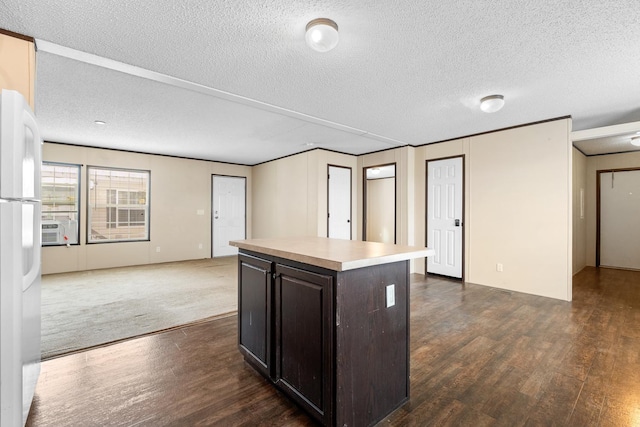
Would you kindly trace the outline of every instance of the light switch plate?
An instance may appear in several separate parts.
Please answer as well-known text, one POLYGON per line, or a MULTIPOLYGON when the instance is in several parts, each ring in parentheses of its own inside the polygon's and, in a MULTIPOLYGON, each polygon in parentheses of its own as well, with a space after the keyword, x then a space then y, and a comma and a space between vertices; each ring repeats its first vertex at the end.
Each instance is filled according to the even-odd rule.
POLYGON ((391 307, 395 305, 395 286, 396 285, 392 284, 386 286, 386 306, 387 308, 391 307))

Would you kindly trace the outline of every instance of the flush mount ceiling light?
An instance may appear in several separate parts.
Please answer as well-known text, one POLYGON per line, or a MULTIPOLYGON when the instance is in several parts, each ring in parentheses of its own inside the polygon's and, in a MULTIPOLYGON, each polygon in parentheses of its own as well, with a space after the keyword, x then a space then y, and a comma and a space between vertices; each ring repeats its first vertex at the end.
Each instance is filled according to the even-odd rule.
POLYGON ((334 21, 326 18, 319 18, 311 21, 307 24, 306 29, 305 40, 309 47, 319 52, 326 52, 332 49, 337 45, 339 40, 338 27, 334 21))
POLYGON ((104 125, 107 123, 104 121, 100 120, 96 120, 93 122, 97 125, 104 125))
POLYGON ((501 95, 490 95, 492 96, 487 96, 481 99, 480 104, 480 108, 483 112, 490 113, 496 112, 500 110, 504 105, 504 97, 501 95))
POLYGON ((636 136, 631 138, 630 143, 635 146, 640 146, 640 136, 636 136))

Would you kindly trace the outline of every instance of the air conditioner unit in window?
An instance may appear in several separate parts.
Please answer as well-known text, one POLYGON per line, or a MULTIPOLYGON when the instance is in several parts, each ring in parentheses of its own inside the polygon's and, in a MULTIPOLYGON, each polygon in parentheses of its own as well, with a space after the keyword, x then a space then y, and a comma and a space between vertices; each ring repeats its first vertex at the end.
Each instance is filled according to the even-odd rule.
POLYGON ((69 243, 73 244, 77 243, 77 221, 73 220, 42 220, 42 245, 61 245, 69 243), (65 235, 67 238, 65 241, 65 235))
POLYGON ((50 220, 46 221, 42 221, 42 245, 56 245, 65 243, 64 238, 64 229, 60 221, 53 221, 50 220))

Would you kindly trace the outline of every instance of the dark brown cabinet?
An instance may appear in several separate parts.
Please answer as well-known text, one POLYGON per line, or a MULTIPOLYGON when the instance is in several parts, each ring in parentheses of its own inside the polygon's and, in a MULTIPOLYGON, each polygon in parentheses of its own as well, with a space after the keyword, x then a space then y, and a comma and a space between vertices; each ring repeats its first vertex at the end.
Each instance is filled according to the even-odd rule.
POLYGON ((285 391, 289 396, 321 422, 331 425, 333 376, 326 374, 333 371, 332 366, 333 333, 332 326, 332 286, 333 280, 332 276, 313 273, 299 269, 277 264, 275 270, 276 275, 275 286, 275 310, 276 384, 285 391))
POLYGON ((246 360, 265 376, 273 377, 272 321, 273 317, 271 311, 273 306, 272 297, 272 262, 252 256, 239 254, 238 283, 238 307, 239 347, 246 360))
POLYGON ((409 399, 409 266, 407 260, 337 272, 269 255, 242 250, 239 256, 239 347, 246 360, 294 401, 324 425, 365 426, 374 425, 409 399))

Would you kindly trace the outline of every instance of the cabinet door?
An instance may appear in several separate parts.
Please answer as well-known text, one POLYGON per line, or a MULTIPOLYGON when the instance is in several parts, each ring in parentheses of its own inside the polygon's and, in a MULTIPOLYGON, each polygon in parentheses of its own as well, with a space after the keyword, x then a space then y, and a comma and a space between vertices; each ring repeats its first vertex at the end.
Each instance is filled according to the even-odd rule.
POLYGON ((276 275, 276 384, 294 400, 324 424, 331 424, 333 404, 331 393, 333 389, 333 330, 332 277, 313 273, 277 264, 275 269, 276 275))
POLYGON ((248 255, 242 254, 239 257, 239 267, 238 311, 239 315, 238 324, 238 330, 239 347, 246 360, 266 376, 271 377, 273 369, 271 352, 272 352, 271 337, 272 327, 271 323, 272 291, 272 262, 248 255))

